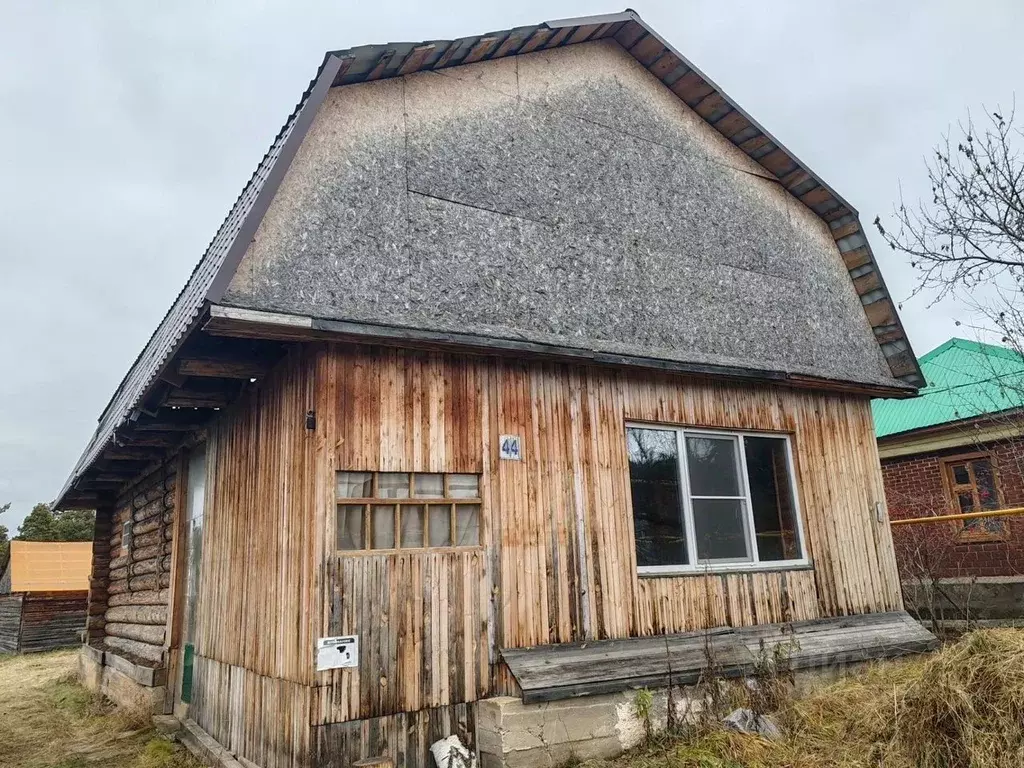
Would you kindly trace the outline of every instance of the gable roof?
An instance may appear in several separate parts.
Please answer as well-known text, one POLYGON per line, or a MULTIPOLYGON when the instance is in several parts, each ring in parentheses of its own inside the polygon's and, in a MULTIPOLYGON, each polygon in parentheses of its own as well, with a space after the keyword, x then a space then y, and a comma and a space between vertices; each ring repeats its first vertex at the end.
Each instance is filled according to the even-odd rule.
POLYGON ((62 591, 88 591, 92 560, 92 542, 36 542, 13 540, 10 545, 9 582, 9 592, 62 591))
POLYGON ((874 400, 872 406, 875 422, 876 437, 881 438, 1013 409, 1024 407, 1024 357, 1011 349, 957 338, 952 338, 920 358, 920 365, 927 382, 917 398, 904 400, 874 400))
POLYGON ((219 302, 329 88, 399 76, 604 39, 613 39, 711 126, 765 169, 767 178, 775 180, 828 224, 894 379, 893 393, 924 384, 901 322, 879 271, 855 209, 844 200, 630 9, 622 13, 560 20, 446 41, 369 45, 327 53, 311 83, 248 182, 186 284, 101 414, 99 425, 55 503, 60 506, 79 479, 115 439, 117 431, 130 427, 144 398, 191 333, 200 324, 210 306, 219 302))

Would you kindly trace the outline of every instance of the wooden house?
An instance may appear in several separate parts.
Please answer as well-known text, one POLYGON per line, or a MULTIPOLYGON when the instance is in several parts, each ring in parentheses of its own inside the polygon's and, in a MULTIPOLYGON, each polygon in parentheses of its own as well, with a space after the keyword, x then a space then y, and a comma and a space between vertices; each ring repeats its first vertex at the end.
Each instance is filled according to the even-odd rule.
POLYGON ((10 543, 10 556, 6 568, 0 577, 0 653, 34 652, 79 645, 85 628, 89 578, 92 561, 92 545, 87 542, 34 542, 15 540, 10 543))
POLYGON ((873 407, 885 488, 893 520, 982 513, 986 516, 901 525, 896 533, 898 561, 909 600, 923 613, 941 613, 947 618, 1024 619, 1024 515, 989 515, 997 511, 1024 507, 1024 357, 1016 350, 954 337, 919 359, 927 384, 913 400, 878 400, 873 407), (928 584, 941 579, 941 591, 935 594, 928 584))
MULTIPOLYGON (((932 642, 903 613, 870 410, 871 397, 908 397, 921 383, 920 372, 854 209, 632 12, 558 21, 454 40, 368 46, 329 53, 170 310, 116 391, 58 503, 97 508, 89 630, 81 667, 88 683, 116 697, 178 714, 198 748, 260 766, 346 766, 363 757, 388 756, 399 765, 425 766, 430 742, 453 733, 494 766, 509 762, 512 720, 534 717, 536 701, 566 708, 612 697, 632 688, 690 681, 701 663, 693 644, 710 628, 732 674, 744 673, 760 640, 807 632, 802 666, 905 652, 932 642)), ((550 737, 579 751, 586 733, 550 737)), ((594 753, 615 748, 596 727, 594 753)))

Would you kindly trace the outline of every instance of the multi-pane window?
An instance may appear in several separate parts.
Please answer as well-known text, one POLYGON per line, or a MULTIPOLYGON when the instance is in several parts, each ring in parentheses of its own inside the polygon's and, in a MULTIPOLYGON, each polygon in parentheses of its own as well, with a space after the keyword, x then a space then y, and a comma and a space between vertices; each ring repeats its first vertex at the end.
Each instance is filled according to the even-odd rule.
MULTIPOLYGON (((977 455, 968 457, 958 457, 946 460, 945 464, 947 485, 949 489, 954 512, 961 514, 999 510, 1001 506, 997 484, 996 473, 989 455, 977 455)), ((978 537, 1001 537, 1004 533, 1004 524, 1001 518, 988 517, 961 520, 961 533, 965 538, 978 537)))
POLYGON ((438 548, 477 546, 480 542, 481 503, 478 474, 460 474, 379 472, 338 472, 336 480, 337 522, 337 549, 345 551, 438 548))
POLYGON ((631 424, 626 431, 638 569, 647 573, 804 564, 805 558, 794 484, 789 442, 786 436, 716 432, 631 424))

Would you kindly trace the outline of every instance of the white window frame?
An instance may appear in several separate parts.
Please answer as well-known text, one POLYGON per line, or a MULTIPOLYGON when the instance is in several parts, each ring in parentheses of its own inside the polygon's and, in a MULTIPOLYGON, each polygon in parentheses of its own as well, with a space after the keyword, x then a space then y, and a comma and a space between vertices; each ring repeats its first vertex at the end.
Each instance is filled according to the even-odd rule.
MULTIPOLYGON (((688 564, 649 566, 637 566, 637 574, 659 576, 710 573, 787 570, 811 567, 811 561, 807 553, 803 516, 790 434, 739 430, 720 430, 631 421, 626 423, 623 436, 628 446, 628 428, 675 432, 677 449, 677 468, 681 498, 681 512, 687 541, 687 555, 692 562, 688 564), (700 496, 696 498, 740 498, 744 513, 744 526, 751 559, 720 561, 697 563, 696 537, 685 440, 686 436, 703 436, 720 439, 727 438, 732 440, 737 455, 743 497, 720 497, 700 496), (802 557, 798 559, 761 561, 757 548, 750 488, 743 441, 744 437, 780 439, 784 441, 789 479, 793 501, 797 532, 802 557)), ((635 515, 630 494, 631 521, 635 526, 635 515)))

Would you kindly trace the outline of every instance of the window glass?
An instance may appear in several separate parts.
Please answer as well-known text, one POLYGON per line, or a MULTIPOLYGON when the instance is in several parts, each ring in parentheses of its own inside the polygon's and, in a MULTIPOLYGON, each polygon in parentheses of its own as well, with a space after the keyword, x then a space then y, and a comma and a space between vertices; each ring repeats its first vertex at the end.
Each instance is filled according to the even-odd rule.
POLYGON ((451 474, 448 478, 449 497, 454 498, 480 498, 479 485, 479 476, 472 474, 451 474))
POLYGON ((479 505, 471 504, 457 504, 455 508, 456 520, 456 533, 455 546, 476 546, 479 542, 479 505))
POLYGON ((999 509, 999 504, 993 469, 990 460, 982 459, 972 463, 981 511, 993 511, 999 509))
POLYGON ((414 496, 418 498, 444 498, 444 476, 441 474, 416 474, 414 477, 414 496))
POLYGON ((696 570, 705 565, 802 562, 806 556, 801 547, 799 514, 794 481, 790 472, 788 440, 784 437, 707 432, 668 427, 627 426, 626 433, 637 562, 639 568, 663 569, 678 566, 696 570), (680 442, 685 452, 679 456, 680 442))
POLYGON ((738 499, 720 499, 694 498, 692 502, 697 558, 699 562, 720 560, 745 561, 750 559, 743 502, 738 499))
POLYGON ((689 563, 680 493, 677 439, 676 431, 638 428, 627 428, 627 439, 631 492, 634 520, 636 554, 638 566, 676 565, 689 563))
POLYGON ((409 498, 409 473, 378 473, 378 485, 377 498, 409 498))
POLYGON ((395 529, 394 525, 395 507, 391 505, 372 505, 371 510, 371 549, 390 549, 395 547, 395 529))
POLYGON ((802 558, 793 492, 789 477, 788 459, 785 441, 777 438, 747 437, 743 439, 758 556, 761 561, 774 561, 798 559, 802 558))
POLYGON ((451 505, 428 505, 428 539, 430 547, 444 547, 451 546, 451 505))
POLYGON ((419 548, 425 546, 424 537, 424 507, 420 505, 403 505, 400 509, 401 526, 400 539, 400 547, 405 548, 419 548))
POLYGON ((970 482, 969 470, 966 464, 961 464, 952 466, 954 481, 957 484, 969 484, 970 482))
POLYGON ((342 471, 336 473, 337 513, 336 547, 339 551, 407 549, 421 549, 427 547, 478 546, 482 535, 481 528, 480 480, 478 475, 466 474, 387 472, 358 472, 342 471))
POLYGON ((337 505, 337 550, 358 550, 364 548, 363 524, 363 517, 364 507, 360 505, 337 505))
POLYGON ((693 496, 707 496, 714 497, 729 496, 734 497, 740 495, 738 465, 734 439, 702 436, 686 437, 687 461, 689 469, 690 491, 693 496))
POLYGON ((372 472, 338 472, 337 477, 337 497, 358 499, 363 498, 370 498, 372 494, 372 472))

